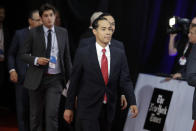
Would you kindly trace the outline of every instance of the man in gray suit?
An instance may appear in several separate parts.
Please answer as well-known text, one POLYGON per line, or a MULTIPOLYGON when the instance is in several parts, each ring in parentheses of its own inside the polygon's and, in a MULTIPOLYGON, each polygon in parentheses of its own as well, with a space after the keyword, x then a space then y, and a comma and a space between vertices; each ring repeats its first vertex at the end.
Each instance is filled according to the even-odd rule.
POLYGON ((69 79, 71 68, 71 60, 69 48, 68 37, 67 30, 60 27, 54 26, 55 18, 55 8, 49 4, 45 4, 40 7, 39 13, 43 23, 43 25, 30 30, 29 34, 24 44, 24 46, 21 50, 21 59, 29 65, 27 72, 25 77, 24 86, 29 89, 30 105, 30 125, 31 131, 43 131, 42 126, 42 121, 43 111, 45 114, 45 131, 58 131, 58 110, 60 101, 61 93, 66 84, 67 80, 69 79))
MULTIPOLYGON (((192 49, 189 56, 187 64, 186 75, 187 81, 189 85, 196 87, 196 24, 191 24, 188 36, 189 38, 189 42, 193 44, 192 49)), ((192 109, 192 119, 195 120, 196 120, 196 92, 194 92, 193 102, 192 109)), ((196 125, 196 121, 194 121, 194 125, 193 127, 194 129, 196 125)))

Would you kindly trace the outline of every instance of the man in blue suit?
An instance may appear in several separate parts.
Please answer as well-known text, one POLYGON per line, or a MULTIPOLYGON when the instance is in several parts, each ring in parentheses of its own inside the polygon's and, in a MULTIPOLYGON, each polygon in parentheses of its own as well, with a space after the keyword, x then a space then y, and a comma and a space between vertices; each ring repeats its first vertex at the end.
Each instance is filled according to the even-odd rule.
POLYGON ((20 60, 19 53, 20 48, 24 46, 24 41, 30 29, 38 26, 42 24, 39 14, 39 12, 38 10, 34 10, 29 13, 28 21, 29 23, 29 27, 21 29, 16 31, 9 49, 8 56, 8 67, 10 75, 10 79, 14 84, 15 82, 16 92, 16 104, 17 116, 19 131, 29 131, 29 102, 28 93, 27 89, 23 87, 23 83, 28 65, 24 63, 24 62, 20 60))
MULTIPOLYGON (((135 104, 135 98, 134 93, 131 94, 133 94, 131 100, 132 101, 127 100, 124 92, 121 92, 121 95, 120 93, 118 94, 120 99, 117 100, 119 100, 117 105, 117 109, 115 119, 112 128, 113 131, 122 131, 124 127, 124 126, 127 116, 129 108, 126 107, 128 107, 132 104, 135 104), (121 107, 118 106, 121 105, 121 107)), ((85 38, 80 40, 79 47, 77 48, 82 48, 88 46, 88 45, 96 42, 96 38, 93 36, 91 37, 85 38)), ((126 54, 123 42, 117 40, 113 38, 112 38, 109 45, 111 47, 115 47, 121 50, 125 54, 126 54)), ((105 18, 110 22, 112 29, 112 33, 116 32, 115 31, 115 20, 111 14, 105 12, 99 16, 105 18)), ((129 68, 127 65, 126 69, 126 73, 130 74, 129 73, 129 68)), ((133 91, 134 92, 132 87, 131 89, 130 87, 132 93, 133 91)))
MULTIPOLYGON (((75 100, 77 95, 77 116, 78 121, 76 126, 81 127, 77 131, 81 130, 84 131, 111 131, 113 121, 115 116, 118 99, 118 91, 123 92, 128 97, 126 98, 131 100, 134 96, 133 92, 130 92, 130 88, 132 88, 132 85, 129 74, 126 71, 128 65, 127 64, 126 57, 124 53, 121 49, 111 46, 110 45, 110 40, 112 45, 116 42, 111 42, 112 32, 113 33, 110 22, 104 17, 100 17, 93 22, 93 34, 95 35, 96 41, 93 43, 88 43, 88 46, 78 49, 74 60, 74 64, 70 80, 70 85, 68 91, 67 98, 66 109, 64 113, 64 119, 69 123, 71 123, 73 119, 73 112, 75 100)), ((130 106, 133 116, 131 117, 136 117, 138 113, 137 107, 135 102, 130 106)))

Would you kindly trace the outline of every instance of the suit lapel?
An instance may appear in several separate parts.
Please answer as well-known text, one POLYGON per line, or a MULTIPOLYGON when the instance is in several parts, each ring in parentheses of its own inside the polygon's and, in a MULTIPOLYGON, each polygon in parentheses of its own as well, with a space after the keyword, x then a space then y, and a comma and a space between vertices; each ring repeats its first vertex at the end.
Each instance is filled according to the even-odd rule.
POLYGON ((102 81, 104 85, 104 81, 101 70, 98 59, 97 52, 96 48, 95 43, 91 45, 90 46, 89 50, 90 49, 89 53, 90 52, 89 56, 91 56, 92 64, 93 66, 94 64, 95 70, 97 73, 99 77, 100 79, 101 77, 101 81, 102 81))
POLYGON ((43 28, 43 26, 39 26, 38 30, 39 30, 40 35, 39 36, 42 43, 40 46, 44 49, 45 52, 46 50, 46 45, 44 33, 43 28))
POLYGON ((64 50, 63 46, 62 42, 63 44, 61 37, 62 39, 61 34, 57 28, 55 26, 55 29, 57 41, 59 52, 60 55, 62 51, 63 53, 63 48, 64 50))
POLYGON ((115 56, 115 51, 113 50, 113 46, 112 48, 110 44, 110 73, 108 83, 109 83, 112 77, 114 69, 115 62, 115 58, 114 60, 115 56))

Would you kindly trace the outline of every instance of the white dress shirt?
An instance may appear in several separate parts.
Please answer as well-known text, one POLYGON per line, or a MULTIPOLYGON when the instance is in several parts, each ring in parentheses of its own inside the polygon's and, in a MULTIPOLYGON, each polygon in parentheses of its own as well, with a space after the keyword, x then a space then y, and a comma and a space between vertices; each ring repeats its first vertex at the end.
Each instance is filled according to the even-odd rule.
MULTIPOLYGON (((96 48, 97 52, 98 60, 100 67, 101 70, 101 62, 102 56, 103 54, 102 49, 105 49, 96 42, 96 48)), ((108 77, 110 74, 110 62, 111 58, 110 55, 110 51, 109 44, 105 47, 106 51, 105 54, 107 58, 108 64, 108 77)))
MULTIPOLYGON (((60 63, 59 56, 59 50, 57 42, 56 32, 55 31, 54 26, 50 29, 51 31, 51 35, 52 39, 51 44, 51 49, 50 56, 55 56, 57 58, 57 62, 55 68, 53 69, 54 68, 49 68, 48 71, 49 74, 56 74, 61 73, 60 63)), ((43 25, 44 36, 45 40, 46 47, 47 49, 47 45, 48 39, 47 40, 48 32, 49 28, 48 28, 43 25)), ((35 60, 34 64, 38 66, 39 66, 37 62, 38 58, 37 56, 35 59, 35 60)))

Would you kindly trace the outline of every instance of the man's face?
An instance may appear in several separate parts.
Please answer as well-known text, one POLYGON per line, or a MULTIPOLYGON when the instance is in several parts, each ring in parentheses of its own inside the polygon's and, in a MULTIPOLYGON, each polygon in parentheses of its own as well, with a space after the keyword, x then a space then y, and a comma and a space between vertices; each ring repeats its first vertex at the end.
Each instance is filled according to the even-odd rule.
POLYGON ((29 23, 31 28, 37 27, 38 26, 42 24, 42 22, 38 12, 35 12, 34 14, 33 12, 32 19, 29 19, 29 23))
POLYGON ((4 8, 0 8, 0 23, 2 23, 4 21, 5 17, 5 9, 4 8))
POLYGON ((56 12, 56 16, 55 23, 56 26, 61 26, 61 20, 59 12, 56 12))
POLYGON ((104 18, 105 18, 110 22, 113 32, 115 31, 115 21, 113 17, 111 16, 104 16, 104 18))
POLYGON ((54 10, 48 10, 44 11, 41 17, 44 27, 45 25, 47 28, 51 28, 54 24, 55 20, 55 15, 53 11, 54 10))
POLYGON ((111 24, 106 20, 102 20, 98 21, 98 27, 97 29, 93 29, 93 32, 96 38, 96 40, 99 44, 103 44, 107 45, 111 40, 113 32, 112 29, 111 24))
POLYGON ((188 36, 189 38, 189 42, 193 44, 196 44, 196 27, 191 27, 193 28, 190 28, 188 36))

